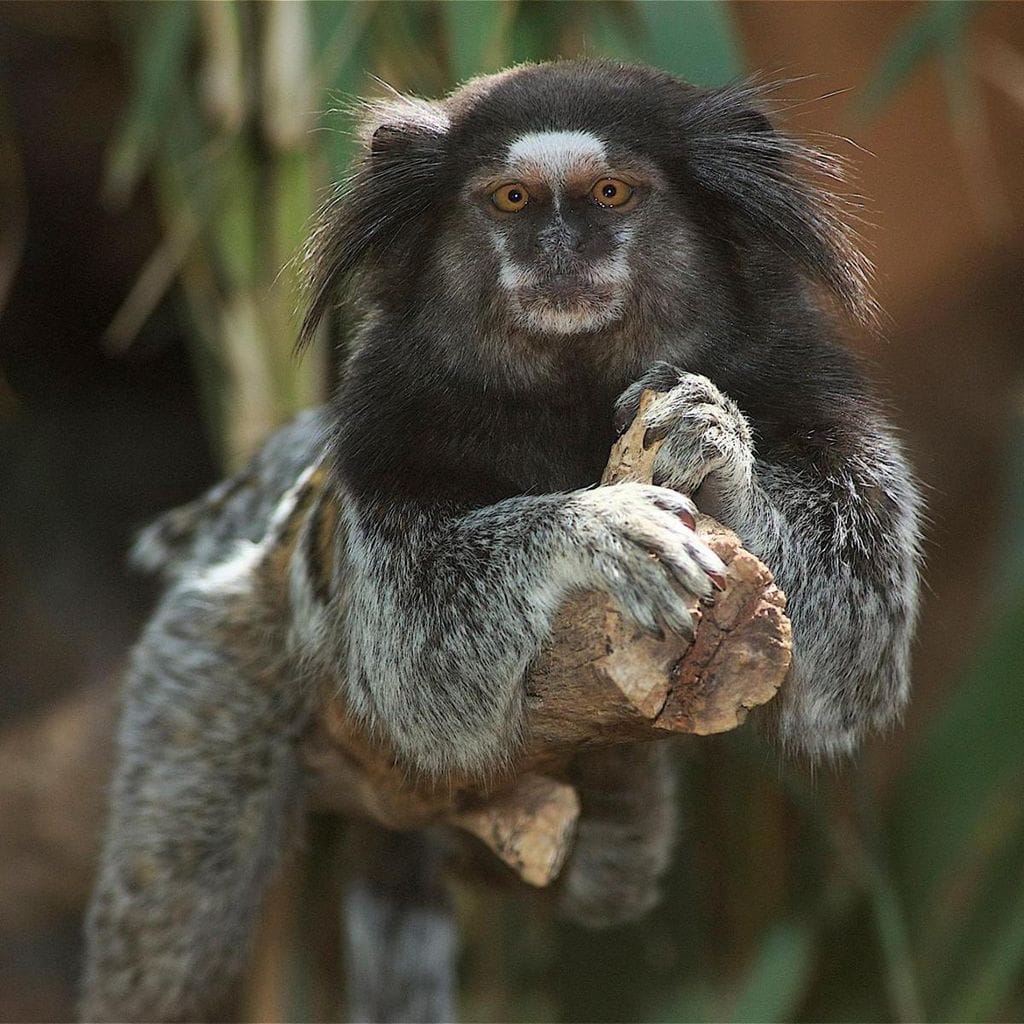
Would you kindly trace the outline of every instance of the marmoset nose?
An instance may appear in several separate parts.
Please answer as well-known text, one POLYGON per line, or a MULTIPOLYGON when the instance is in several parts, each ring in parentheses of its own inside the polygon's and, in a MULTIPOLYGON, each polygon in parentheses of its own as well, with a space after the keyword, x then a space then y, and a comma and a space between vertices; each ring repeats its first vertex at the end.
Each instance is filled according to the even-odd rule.
POLYGON ((562 218, 558 216, 539 232, 535 243, 538 252, 550 258, 557 258, 578 252, 582 249, 584 242, 582 234, 562 218))

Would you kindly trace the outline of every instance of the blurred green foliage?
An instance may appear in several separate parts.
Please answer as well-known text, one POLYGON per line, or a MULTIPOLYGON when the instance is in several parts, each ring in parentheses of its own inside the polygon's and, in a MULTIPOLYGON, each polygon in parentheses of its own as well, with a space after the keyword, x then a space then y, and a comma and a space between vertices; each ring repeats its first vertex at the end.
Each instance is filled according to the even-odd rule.
POLYGON ((938 56, 942 62, 950 104, 955 108, 963 103, 968 83, 965 67, 966 50, 965 35, 970 19, 979 9, 973 0, 929 0, 907 19, 906 24, 893 40, 880 65, 858 100, 858 107, 865 116, 875 115, 919 66, 929 57, 938 56))
MULTIPOLYGON (((1011 579, 991 636, 957 691, 906 760, 907 769, 885 786, 864 766, 809 779, 781 765, 744 732, 694 743, 684 754, 686 832, 662 907, 644 924, 597 936, 554 924, 525 900, 476 895, 467 906, 464 1007, 466 1019, 661 1020, 1011 1020, 1024 1018, 1024 611, 1024 587, 1011 579)), ((292 260, 328 183, 342 173, 354 147, 344 98, 379 88, 373 75, 402 90, 437 96, 467 77, 515 62, 582 53, 648 61, 701 84, 720 84, 744 72, 727 4, 643 0, 306 3, 168 2, 115 8, 135 75, 134 95, 110 148, 106 188, 111 199, 126 198, 146 177, 158 195, 167 235, 111 328, 109 343, 123 346, 171 284, 178 281, 194 326, 195 365, 226 467, 240 459, 274 424, 323 397, 324 353, 297 362, 293 357, 297 268, 292 260)), ((939 56, 952 82, 963 82, 969 5, 950 1, 909 7, 906 24, 856 103, 866 117, 878 111, 923 60, 939 56)), ((1018 500, 1007 533, 1012 565, 1024 566, 1024 505, 1018 500)))
POLYGON ((136 78, 133 96, 109 151, 105 193, 114 202, 128 198, 147 174, 155 185, 168 235, 113 324, 107 339, 113 348, 125 346, 172 282, 180 282, 195 329, 195 357, 211 427, 226 468, 240 461, 273 426, 323 397, 323 354, 299 362, 292 358, 299 269, 293 260, 328 184, 343 173, 354 151, 347 99, 380 88, 377 77, 400 89, 427 95, 443 94, 464 78, 511 64, 579 52, 653 61, 695 81, 715 84, 737 76, 742 68, 724 5, 617 1, 553 3, 475 0, 460 2, 343 2, 203 3, 169 0, 159 4, 126 6, 116 12, 136 78))

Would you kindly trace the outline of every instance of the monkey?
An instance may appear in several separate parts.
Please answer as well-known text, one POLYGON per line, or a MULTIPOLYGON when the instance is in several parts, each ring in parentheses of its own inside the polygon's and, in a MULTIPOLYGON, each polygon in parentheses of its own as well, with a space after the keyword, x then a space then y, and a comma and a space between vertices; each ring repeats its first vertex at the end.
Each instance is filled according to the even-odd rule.
MULTIPOLYGON (((723 565, 692 529, 697 508, 714 515, 769 567, 786 595, 793 628, 793 666, 765 727, 786 752, 815 761, 847 757, 867 735, 897 721, 906 702, 920 567, 921 497, 894 426, 843 339, 844 321, 872 318, 868 265, 825 178, 839 171, 833 159, 775 127, 760 86, 695 87, 651 67, 585 59, 523 66, 473 80, 437 102, 392 93, 362 106, 361 157, 326 205, 306 248, 310 296, 299 345, 340 309, 350 333, 339 385, 330 402, 282 429, 240 474, 142 533, 135 558, 167 579, 166 593, 133 653, 102 865, 88 918, 83 1014, 88 1019, 176 1019, 211 1015, 239 970, 260 896, 302 809, 302 783, 294 748, 311 711, 304 672, 333 672, 346 704, 412 769, 430 776, 487 775, 513 758, 524 736, 526 672, 547 638, 556 609, 577 590, 603 590, 640 629, 687 635, 693 627, 681 592, 708 596, 723 565), (612 440, 639 414, 648 437, 662 440, 652 483, 596 487, 612 440), (253 576, 279 546, 287 552, 280 602, 253 607, 253 576), (650 412, 637 412, 645 388, 665 394, 650 412), (312 473, 325 484, 304 498, 312 473)), ((629 921, 653 906, 675 833, 671 775, 662 744, 582 755, 576 767, 583 812, 577 845, 561 886, 561 911, 593 927, 629 921)), ((345 912, 354 1006, 365 1019, 450 1019, 452 981, 423 979, 422 962, 402 975, 409 948, 440 949, 436 971, 450 970, 455 944, 448 908, 430 867, 387 870, 387 864, 442 862, 427 839, 381 837, 373 873, 350 890, 345 912), (393 977, 387 1009, 373 1003, 387 972, 393 977), (403 899, 423 909, 403 925, 403 899)))

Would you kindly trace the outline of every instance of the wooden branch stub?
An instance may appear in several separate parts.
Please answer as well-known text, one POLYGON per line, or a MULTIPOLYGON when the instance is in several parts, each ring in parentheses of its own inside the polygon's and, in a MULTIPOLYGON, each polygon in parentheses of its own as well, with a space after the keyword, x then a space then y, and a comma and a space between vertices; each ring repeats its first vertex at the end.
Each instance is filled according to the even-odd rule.
POLYGON ((645 413, 660 399, 658 393, 646 389, 641 395, 637 413, 632 424, 613 444, 601 481, 602 486, 624 482, 651 483, 654 463, 663 441, 656 441, 645 447, 644 440, 646 431, 641 426, 645 413))
MULTIPOLYGON (((671 635, 659 639, 643 633, 624 618, 606 594, 582 594, 568 601, 557 617, 549 645, 527 678, 529 740, 514 770, 484 786, 469 780, 448 780, 440 785, 414 776, 383 745, 366 737, 336 697, 328 701, 306 744, 306 764, 312 771, 314 800, 321 806, 345 813, 366 815, 391 828, 410 828, 441 819, 477 837, 532 886, 549 885, 568 856, 580 808, 577 795, 568 781, 572 758, 579 749, 596 745, 652 740, 674 733, 710 734, 736 728, 751 709, 773 698, 790 664, 790 626, 784 612, 785 600, 766 567, 741 546, 737 536, 710 518, 698 516, 697 532, 726 564, 725 589, 710 602, 688 597, 696 626, 694 640, 671 635)), ((628 480, 648 483, 660 442, 645 448, 640 416, 614 446, 602 482, 610 486, 628 480)), ((641 395, 641 414, 660 398, 652 391, 641 395)))
MULTIPOLYGON (((694 642, 673 635, 657 641, 628 623, 606 595, 590 594, 569 601, 558 617, 547 653, 531 672, 527 685, 531 710, 531 759, 543 762, 545 753, 586 742, 652 738, 657 730, 705 735, 729 730, 743 723, 750 709, 771 700, 789 668, 791 635, 782 592, 774 585, 769 570, 741 546, 737 536, 708 516, 698 516, 697 532, 726 564, 726 589, 710 603, 688 598, 696 627, 694 642)), ((644 447, 643 415, 660 399, 656 392, 644 391, 634 423, 615 443, 601 482, 607 486, 629 481, 649 483, 661 440, 644 447)))
POLYGON ((546 886, 557 877, 570 850, 580 810, 579 796, 571 785, 542 775, 527 772, 519 777, 512 790, 481 802, 479 806, 449 815, 448 822, 478 837, 526 882, 537 887, 546 886))

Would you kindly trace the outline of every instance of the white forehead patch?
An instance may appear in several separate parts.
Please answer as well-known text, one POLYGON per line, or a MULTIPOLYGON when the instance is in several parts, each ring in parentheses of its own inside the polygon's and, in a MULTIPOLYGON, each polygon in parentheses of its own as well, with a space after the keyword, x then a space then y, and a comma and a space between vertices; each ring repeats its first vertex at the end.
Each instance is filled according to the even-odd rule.
POLYGON ((571 170, 582 163, 607 163, 605 144, 591 133, 583 131, 546 131, 530 133, 520 136, 511 143, 507 156, 510 165, 526 165, 536 168, 550 182, 562 182, 571 170))

